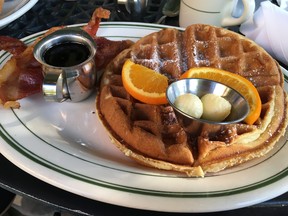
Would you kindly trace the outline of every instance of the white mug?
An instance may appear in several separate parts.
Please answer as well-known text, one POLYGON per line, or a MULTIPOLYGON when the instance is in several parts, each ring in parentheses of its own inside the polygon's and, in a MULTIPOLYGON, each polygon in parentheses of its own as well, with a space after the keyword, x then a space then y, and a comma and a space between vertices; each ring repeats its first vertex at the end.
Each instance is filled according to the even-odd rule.
POLYGON ((243 23, 253 15, 255 8, 255 0, 181 0, 180 8, 179 21, 179 25, 182 27, 186 27, 192 24, 202 23, 203 24, 208 24, 221 27, 225 27, 239 25, 243 23))

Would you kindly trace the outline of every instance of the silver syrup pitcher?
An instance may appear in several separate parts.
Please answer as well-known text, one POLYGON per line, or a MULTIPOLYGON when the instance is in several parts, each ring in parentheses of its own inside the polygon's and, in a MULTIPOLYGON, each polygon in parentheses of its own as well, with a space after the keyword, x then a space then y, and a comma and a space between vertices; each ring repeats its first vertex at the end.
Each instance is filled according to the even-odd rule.
POLYGON ((44 79, 42 87, 45 100, 52 101, 62 102, 70 99, 73 102, 78 102, 87 98, 93 91, 95 86, 96 76, 95 62, 94 57, 96 53, 96 43, 90 35, 84 31, 78 28, 66 28, 57 31, 45 37, 36 44, 34 48, 34 56, 38 62, 42 64, 44 79), (61 65, 61 66, 49 63, 47 61, 46 55, 49 50, 56 46, 60 46, 63 44, 70 44, 68 43, 82 44, 89 53, 83 61, 73 65, 61 65))

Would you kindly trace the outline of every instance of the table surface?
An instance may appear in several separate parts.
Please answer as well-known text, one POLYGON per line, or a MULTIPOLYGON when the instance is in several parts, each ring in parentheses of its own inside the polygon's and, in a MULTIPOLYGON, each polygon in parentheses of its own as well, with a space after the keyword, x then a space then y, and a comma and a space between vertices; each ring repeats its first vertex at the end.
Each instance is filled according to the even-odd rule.
MULTIPOLYGON (((52 205, 60 209, 66 210, 72 213, 88 215, 110 215, 117 210, 117 214, 150 215, 176 215, 172 213, 156 212, 129 208, 108 204, 82 197, 60 189, 46 183, 28 174, 17 167, 0 154, 0 187, 13 193, 18 194, 39 200, 52 205)), ((91 15, 96 7, 102 6, 110 10, 112 13, 108 21, 130 21, 131 18, 123 11, 123 7, 117 6, 114 0, 103 1, 95 0, 81 0, 77 1, 61 0, 39 0, 35 6, 22 16, 16 20, 0 30, 0 35, 7 35, 18 38, 22 38, 37 32, 48 29, 53 26, 74 24, 79 23, 85 23, 90 19, 91 15)), ((211 213, 206 213, 205 215, 263 215, 269 215, 273 214, 282 215, 287 215, 288 211, 288 193, 287 193, 268 201, 253 206, 231 211, 211 213)), ((144 22, 154 23, 162 16, 161 9, 165 1, 157 0, 151 0, 146 12, 141 21, 144 22)), ((164 19, 164 24, 178 26, 178 17, 164 19)), ((11 193, 6 195, 10 197, 11 193)))

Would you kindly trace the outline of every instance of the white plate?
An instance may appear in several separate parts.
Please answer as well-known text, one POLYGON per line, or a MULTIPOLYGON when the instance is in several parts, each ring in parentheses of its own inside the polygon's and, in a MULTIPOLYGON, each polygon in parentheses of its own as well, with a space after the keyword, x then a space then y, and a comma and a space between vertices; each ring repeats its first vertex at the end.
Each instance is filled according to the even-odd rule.
POLYGON ((29 10, 36 4, 38 0, 15 0, 11 1, 8 1, 4 3, 2 11, 0 14, 0 28, 2 28, 6 26, 8 24, 15 20, 21 16, 29 10))
MULTIPOLYGON (((257 159, 221 173, 203 178, 189 178, 184 175, 147 168, 139 165, 125 156, 111 143, 105 130, 99 121, 95 108, 95 94, 82 103, 51 103, 45 102, 40 94, 21 100, 21 110, 0 110, 0 145, 1 153, 16 165, 33 176, 60 188, 92 199, 123 206, 149 210, 173 212, 209 212, 240 208, 268 200, 288 191, 288 160, 287 156, 288 146, 283 138, 269 154, 261 159, 257 159)), ((134 40, 165 27, 160 25, 133 23, 102 23, 97 35, 117 40, 128 38, 134 40)), ((0 52, 0 68, 9 56, 6 52, 0 52)), ((42 32, 24 39, 25 43, 30 43, 42 32)))

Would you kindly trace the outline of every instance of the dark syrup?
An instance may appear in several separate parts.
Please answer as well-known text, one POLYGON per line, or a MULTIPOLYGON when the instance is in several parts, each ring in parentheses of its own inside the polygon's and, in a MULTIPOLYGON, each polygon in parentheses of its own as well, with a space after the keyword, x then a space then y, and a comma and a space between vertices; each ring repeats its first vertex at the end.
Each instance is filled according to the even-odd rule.
POLYGON ((83 62, 89 58, 90 52, 88 47, 80 43, 72 42, 69 42, 65 43, 57 44, 48 49, 44 54, 44 60, 47 64, 58 67, 69 67, 77 65, 83 62))

